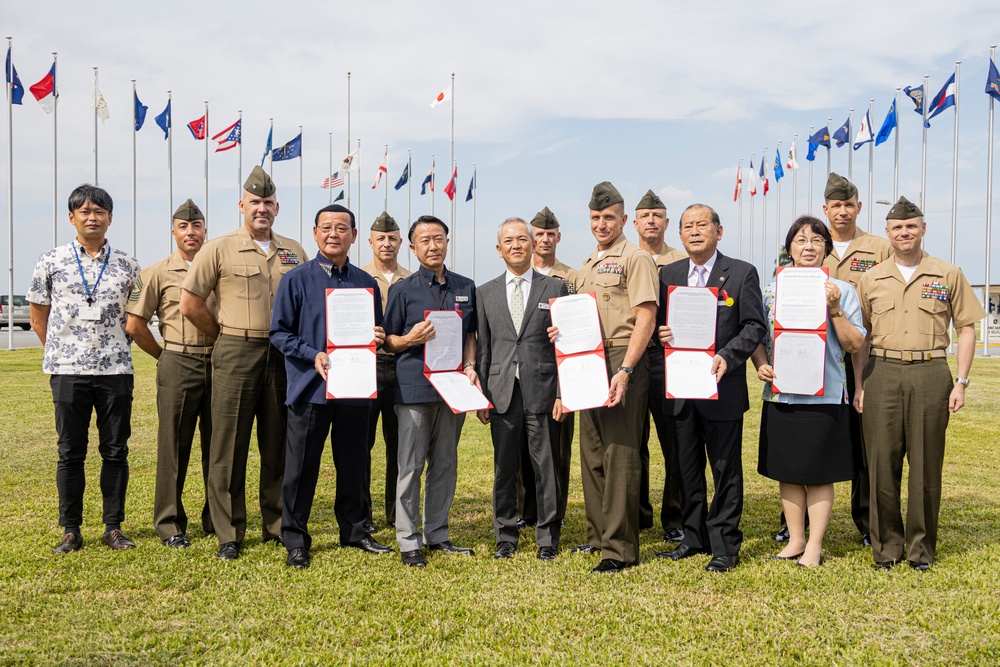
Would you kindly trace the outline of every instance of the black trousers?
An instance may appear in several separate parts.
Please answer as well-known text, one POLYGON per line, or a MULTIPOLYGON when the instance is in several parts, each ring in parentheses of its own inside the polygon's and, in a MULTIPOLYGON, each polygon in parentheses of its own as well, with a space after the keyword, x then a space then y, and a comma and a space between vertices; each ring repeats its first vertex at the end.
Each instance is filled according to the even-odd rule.
POLYGON ((395 410, 395 359, 393 355, 377 354, 377 398, 372 401, 368 424, 368 452, 366 472, 366 491, 369 507, 375 507, 370 494, 371 482, 371 453, 376 442, 377 428, 380 416, 382 421, 382 433, 386 448, 385 460, 384 510, 387 524, 395 525, 396 482, 398 475, 398 422, 395 410))
POLYGON ((58 438, 58 457, 56 481, 59 498, 59 526, 77 528, 83 524, 83 500, 86 480, 84 466, 88 448, 91 414, 95 412, 99 436, 99 450, 102 460, 100 483, 103 500, 103 521, 105 525, 123 523, 125 499, 129 475, 128 460, 128 442, 131 432, 130 423, 134 377, 124 375, 51 375, 50 382, 54 404, 55 422, 58 438))
MULTIPOLYGON (((676 445, 674 439, 674 433, 670 423, 673 418, 668 415, 665 407, 665 372, 662 346, 647 348, 646 354, 649 365, 650 387, 648 397, 648 408, 664 460, 665 473, 660 516, 661 525, 664 531, 674 528, 679 530, 682 526, 679 472, 676 445)), ((640 457, 645 450, 645 456, 640 488, 640 527, 652 526, 652 508, 649 502, 648 444, 651 433, 650 420, 643 421, 643 429, 640 439, 640 457)))
POLYGON ((366 491, 367 487, 365 472, 367 457, 366 437, 369 412, 369 406, 347 406, 331 403, 324 405, 305 404, 288 406, 284 477, 282 487, 282 517, 281 534, 287 549, 302 548, 310 549, 312 541, 307 529, 317 485, 321 457, 327 438, 331 438, 331 448, 336 474, 336 486, 334 512, 338 524, 341 544, 357 541, 368 535, 363 526, 370 514, 366 491))
POLYGON ((727 421, 713 421, 703 418, 688 400, 673 422, 676 439, 681 486, 684 544, 697 549, 710 549, 714 555, 737 555, 741 547, 743 535, 739 527, 743 505, 742 438, 743 420, 727 421), (706 455, 712 471, 715 487, 715 494, 709 507, 705 475, 706 455))
MULTIPOLYGON (((557 476, 559 480, 559 507, 558 514, 560 521, 565 518, 568 500, 576 413, 565 414, 563 421, 559 423, 557 476)), ((521 462, 517 477, 518 510, 519 516, 530 524, 537 522, 538 516, 533 470, 531 466, 530 453, 525 442, 521 454, 521 462)))
POLYGON ((550 412, 539 414, 524 410, 519 382, 515 381, 510 406, 505 413, 490 412, 490 424, 494 453, 494 484, 493 493, 495 538, 497 543, 504 541, 518 543, 517 516, 518 512, 517 479, 522 463, 522 447, 528 450, 527 458, 535 491, 536 524, 536 540, 539 547, 558 546, 560 531, 558 464, 559 460, 559 423, 553 419, 550 412))
MULTIPOLYGON (((868 468, 868 462, 861 422, 863 417, 851 407, 849 411, 849 425, 853 456, 855 464, 855 473, 851 483, 851 510, 852 518, 860 534, 870 534, 870 474, 868 468)), ((853 405, 855 394, 854 373, 851 355, 845 355, 845 366, 849 401, 853 405)))

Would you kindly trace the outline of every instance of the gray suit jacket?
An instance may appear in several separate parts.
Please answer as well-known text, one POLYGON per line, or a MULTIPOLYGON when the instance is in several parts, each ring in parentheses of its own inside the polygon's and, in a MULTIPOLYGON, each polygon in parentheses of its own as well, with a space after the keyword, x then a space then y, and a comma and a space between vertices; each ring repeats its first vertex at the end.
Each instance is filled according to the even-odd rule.
POLYGON ((551 324, 551 316, 547 307, 549 299, 567 295, 567 289, 563 281, 545 276, 532 269, 531 288, 525 299, 525 311, 520 331, 515 331, 508 307, 505 280, 507 272, 477 288, 478 347, 477 356, 477 369, 484 392, 494 406, 494 412, 505 413, 509 409, 514 385, 516 367, 520 367, 520 387, 525 411, 536 413, 551 412, 557 393, 558 386, 554 345, 549 342, 546 330, 551 324))

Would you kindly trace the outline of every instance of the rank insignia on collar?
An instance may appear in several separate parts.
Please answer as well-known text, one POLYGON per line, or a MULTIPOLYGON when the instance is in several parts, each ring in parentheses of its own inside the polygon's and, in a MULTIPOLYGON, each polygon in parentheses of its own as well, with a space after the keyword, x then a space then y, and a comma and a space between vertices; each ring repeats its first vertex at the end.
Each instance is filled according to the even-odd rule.
POLYGON ((300 263, 299 257, 296 252, 285 250, 278 250, 277 254, 279 261, 282 265, 296 265, 300 263))
POLYGON ((873 259, 866 259, 855 256, 850 259, 850 271, 855 272, 866 272, 879 263, 873 259))
POLYGON ((921 298, 935 299, 943 301, 949 301, 951 288, 948 284, 944 284, 938 281, 933 281, 929 283, 922 283, 921 298))

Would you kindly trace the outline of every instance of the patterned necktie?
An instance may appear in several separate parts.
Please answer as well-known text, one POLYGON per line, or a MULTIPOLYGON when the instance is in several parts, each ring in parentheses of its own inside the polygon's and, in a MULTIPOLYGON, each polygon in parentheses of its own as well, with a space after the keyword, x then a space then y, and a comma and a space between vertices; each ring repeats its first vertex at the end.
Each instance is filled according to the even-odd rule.
MULTIPOLYGON (((509 308, 515 332, 519 333, 523 318, 524 308, 523 294, 521 284, 524 278, 519 276, 514 278, 514 285, 509 302, 509 308)), ((515 377, 519 380, 519 364, 515 369, 515 377)))

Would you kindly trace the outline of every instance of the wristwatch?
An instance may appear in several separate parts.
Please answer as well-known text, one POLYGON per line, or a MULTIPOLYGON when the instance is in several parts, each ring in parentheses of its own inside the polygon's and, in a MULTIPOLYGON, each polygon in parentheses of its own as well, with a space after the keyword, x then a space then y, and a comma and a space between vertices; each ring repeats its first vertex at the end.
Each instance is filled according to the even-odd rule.
POLYGON ((465 362, 462 367, 463 371, 470 367, 474 368, 475 370, 475 363, 473 362, 465 362))
POLYGON ((969 378, 956 378, 956 383, 961 385, 964 387, 968 387, 970 381, 969 378))
POLYGON ((844 315, 843 311, 840 309, 836 310, 838 311, 832 312, 830 313, 830 317, 833 318, 840 317, 844 315))
POLYGON ((618 372, 624 372, 628 375, 630 379, 632 379, 634 371, 634 369, 629 367, 623 366, 622 366, 618 368, 618 372))

